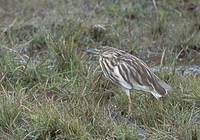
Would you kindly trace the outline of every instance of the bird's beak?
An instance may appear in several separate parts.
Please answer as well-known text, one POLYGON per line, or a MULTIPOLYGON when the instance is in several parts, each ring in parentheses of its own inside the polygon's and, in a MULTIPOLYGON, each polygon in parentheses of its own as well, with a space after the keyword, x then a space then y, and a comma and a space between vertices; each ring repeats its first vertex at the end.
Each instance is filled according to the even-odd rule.
POLYGON ((87 53, 93 54, 97 54, 97 49, 95 48, 86 48, 88 49, 83 49, 81 50, 87 53))

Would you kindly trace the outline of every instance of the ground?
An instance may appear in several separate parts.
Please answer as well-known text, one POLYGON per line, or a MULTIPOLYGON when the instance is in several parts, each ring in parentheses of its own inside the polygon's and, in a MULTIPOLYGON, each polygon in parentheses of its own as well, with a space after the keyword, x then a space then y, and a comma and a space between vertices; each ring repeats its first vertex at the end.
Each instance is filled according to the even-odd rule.
POLYGON ((94 140, 98 139, 117 140, 155 139, 166 140, 176 139, 179 140, 200 140, 200 80, 199 76, 180 76, 173 72, 161 71, 157 73, 158 76, 172 86, 173 90, 165 97, 158 101, 149 94, 136 91, 132 91, 132 106, 133 110, 131 114, 127 114, 128 98, 120 88, 104 78, 101 71, 98 66, 98 61, 94 58, 81 51, 84 48, 94 47, 100 44, 112 46, 126 51, 144 60, 150 67, 157 66, 161 67, 167 66, 175 69, 177 66, 200 65, 200 4, 199 0, 112 0, 108 1, 92 0, 78 0, 74 1, 70 0, 1 0, 0 11, 0 132, 0 139, 18 140, 25 140, 34 139, 38 140, 49 139, 83 139, 94 140), (105 30, 93 28, 97 25, 103 26, 105 30))

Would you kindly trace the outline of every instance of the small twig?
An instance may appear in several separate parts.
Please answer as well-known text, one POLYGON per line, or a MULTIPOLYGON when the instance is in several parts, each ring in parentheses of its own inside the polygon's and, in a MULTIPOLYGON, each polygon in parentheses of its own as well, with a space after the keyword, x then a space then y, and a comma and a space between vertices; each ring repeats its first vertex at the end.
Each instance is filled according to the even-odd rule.
POLYGON ((176 56, 175 59, 177 60, 181 54, 183 50, 184 51, 186 49, 182 48, 176 56))
POLYGON ((4 80, 7 74, 7 72, 3 74, 0 80, 0 83, 4 80))
POLYGON ((8 27, 4 29, 2 33, 1 32, 0 37, 11 28, 14 26, 17 20, 17 18, 15 18, 9 26, 8 24, 8 27))
POLYGON ((164 62, 164 60, 166 53, 166 48, 165 48, 162 54, 160 62, 160 66, 162 67, 164 62))
POLYGON ((158 10, 157 5, 155 0, 152 0, 154 6, 156 11, 158 10))

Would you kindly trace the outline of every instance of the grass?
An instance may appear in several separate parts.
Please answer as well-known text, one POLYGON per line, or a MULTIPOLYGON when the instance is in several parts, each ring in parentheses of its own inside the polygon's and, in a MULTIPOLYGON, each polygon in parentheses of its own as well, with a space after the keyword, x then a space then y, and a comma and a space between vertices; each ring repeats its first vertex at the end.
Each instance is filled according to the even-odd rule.
MULTIPOLYGON (((19 1, 17 0, 11 2, 4 0, 0 7, 0 28, 1 32, 0 39, 0 139, 13 139, 26 140, 33 139, 37 140, 50 139, 80 139, 85 140, 100 139, 134 140, 141 139, 142 135, 150 139, 165 139, 196 140, 200 138, 200 78, 192 76, 188 77, 177 76, 172 73, 159 73, 159 77, 166 81, 173 87, 173 91, 167 96, 161 100, 157 101, 150 95, 134 91, 132 96, 133 100, 133 111, 131 115, 127 117, 127 98, 121 89, 111 83, 104 78, 94 58, 89 57, 81 51, 82 48, 93 47, 99 44, 110 45, 125 50, 138 56, 151 65, 159 65, 161 56, 164 50, 166 50, 164 64, 170 66, 195 64, 199 66, 199 29, 200 25, 199 20, 200 16, 197 11, 191 9, 187 10, 187 2, 180 0, 173 1, 169 0, 160 1, 156 1, 158 9, 156 11, 152 1, 136 1, 131 2, 127 0, 121 1, 105 1, 89 0, 83 1, 79 0, 75 2, 71 1, 45 1, 33 0, 28 2, 24 0, 19 1), (106 31, 98 35, 91 27, 96 24, 101 24, 105 25, 106 31), (183 49, 187 50, 188 54, 181 58, 177 57, 183 49)), ((197 0, 190 1, 195 5, 200 4, 197 0)))

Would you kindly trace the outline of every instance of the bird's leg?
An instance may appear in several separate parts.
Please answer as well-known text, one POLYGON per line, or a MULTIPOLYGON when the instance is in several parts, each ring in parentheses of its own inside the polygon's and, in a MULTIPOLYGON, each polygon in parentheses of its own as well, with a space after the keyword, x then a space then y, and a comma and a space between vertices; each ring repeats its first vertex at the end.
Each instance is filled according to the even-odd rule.
POLYGON ((131 107, 132 103, 131 98, 129 93, 128 98, 128 114, 130 114, 132 110, 131 107))
POLYGON ((132 102, 130 94, 130 92, 127 88, 125 91, 127 96, 128 96, 128 114, 130 114, 132 110, 131 108, 132 102))

